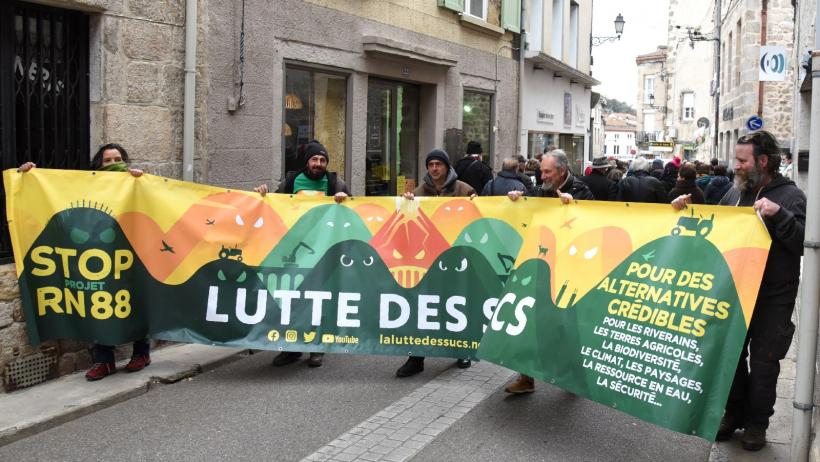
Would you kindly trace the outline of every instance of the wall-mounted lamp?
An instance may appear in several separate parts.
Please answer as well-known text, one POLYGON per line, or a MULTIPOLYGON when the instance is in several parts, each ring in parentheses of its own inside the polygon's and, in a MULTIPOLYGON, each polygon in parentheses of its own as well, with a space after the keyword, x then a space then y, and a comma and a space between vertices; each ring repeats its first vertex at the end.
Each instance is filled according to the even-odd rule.
POLYGON ((622 15, 619 13, 614 21, 616 36, 592 36, 592 46, 597 46, 610 41, 615 42, 613 41, 619 40, 623 32, 625 24, 625 21, 622 15))

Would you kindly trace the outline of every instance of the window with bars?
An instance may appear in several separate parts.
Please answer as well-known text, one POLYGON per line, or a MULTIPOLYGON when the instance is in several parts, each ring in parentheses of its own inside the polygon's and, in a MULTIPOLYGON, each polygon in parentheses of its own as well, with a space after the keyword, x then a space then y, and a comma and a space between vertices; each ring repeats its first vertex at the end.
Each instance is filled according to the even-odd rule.
MULTIPOLYGON (((88 18, 82 13, 20 2, 1 2, 0 7, 0 160, 3 169, 14 168, 27 161, 33 161, 40 167, 70 169, 86 169, 89 163, 88 29, 88 18)), ((0 234, 0 263, 10 262, 12 254, 5 208, 5 192, 0 185, 0 211, 2 215, 0 234)))

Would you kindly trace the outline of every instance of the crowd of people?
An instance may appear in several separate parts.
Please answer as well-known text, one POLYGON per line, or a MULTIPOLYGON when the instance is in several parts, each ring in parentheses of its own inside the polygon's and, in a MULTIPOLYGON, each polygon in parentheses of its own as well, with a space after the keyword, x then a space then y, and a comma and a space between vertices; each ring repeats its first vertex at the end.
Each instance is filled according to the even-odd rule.
MULTIPOLYGON (((565 152, 551 145, 532 159, 516 156, 504 158, 496 175, 486 162, 481 144, 475 140, 468 143, 463 157, 453 165, 447 152, 436 148, 427 154, 425 161, 427 171, 420 185, 413 191, 404 193, 405 199, 412 200, 417 196, 506 196, 514 202, 522 196, 559 198, 564 205, 576 200, 666 203, 679 211, 691 204, 706 204, 753 207, 764 222, 772 241, 758 296, 717 438, 726 441, 739 429, 745 429, 741 442, 746 450, 758 450, 765 446, 766 427, 772 415, 780 360, 785 357, 794 332, 791 317, 798 287, 805 225, 806 197, 790 178, 793 173, 790 154, 782 154, 775 137, 768 132, 758 131, 738 138, 733 170, 714 159, 708 163, 682 161, 678 156, 667 161, 638 157, 628 163, 612 158, 596 157, 583 176, 575 177, 565 152)), ((304 192, 332 196, 338 204, 351 196, 347 186, 334 172, 327 171, 329 152, 319 141, 314 140, 302 147, 303 169, 288 173, 275 192, 295 194, 304 192)), ((129 171, 133 176, 141 176, 141 171, 129 168, 127 152, 120 145, 101 146, 92 164, 95 170, 129 171)), ((95 363, 85 376, 90 380, 98 380, 116 372, 112 346, 95 345, 95 363)), ((150 364, 148 340, 143 338, 134 343, 133 356, 125 370, 138 371, 150 364)), ((424 357, 411 355, 396 372, 397 377, 408 377, 424 371, 424 357)), ((505 388, 508 393, 521 394, 534 392, 534 378, 522 374, 505 388)), ((273 366, 282 367, 298 361, 303 353, 283 351, 273 361, 273 366)), ((307 363, 311 367, 323 366, 323 353, 310 353, 307 363)), ((470 368, 470 358, 457 358, 457 367, 470 368)), ((25 173, 36 166, 26 162, 18 170, 25 173)), ((269 191, 266 184, 254 189, 263 196, 269 191)))

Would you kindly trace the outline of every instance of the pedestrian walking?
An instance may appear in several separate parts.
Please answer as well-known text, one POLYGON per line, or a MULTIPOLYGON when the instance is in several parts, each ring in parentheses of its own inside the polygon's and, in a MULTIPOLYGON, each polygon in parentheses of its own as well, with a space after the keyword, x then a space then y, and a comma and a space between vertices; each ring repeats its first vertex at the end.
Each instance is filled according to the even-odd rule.
POLYGON ((487 183, 481 193, 481 196, 504 196, 511 191, 516 190, 526 194, 527 189, 525 184, 519 178, 517 173, 518 165, 517 159, 509 157, 502 160, 502 170, 497 174, 496 178, 487 183))
POLYGON ((493 177, 493 170, 483 161, 483 152, 482 145, 476 141, 471 141, 467 143, 466 152, 466 156, 459 160, 455 166, 455 171, 459 180, 470 185, 476 191, 482 191, 484 187, 493 177))

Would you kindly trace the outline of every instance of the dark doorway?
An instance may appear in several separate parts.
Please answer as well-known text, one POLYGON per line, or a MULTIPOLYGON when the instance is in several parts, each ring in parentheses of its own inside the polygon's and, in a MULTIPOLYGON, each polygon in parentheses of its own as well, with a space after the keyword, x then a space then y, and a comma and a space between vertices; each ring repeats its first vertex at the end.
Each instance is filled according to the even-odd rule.
POLYGON ((407 191, 411 191, 418 185, 419 129, 419 108, 420 90, 418 86, 404 83, 370 78, 368 89, 366 163, 366 196, 389 196, 400 195, 407 191))
MULTIPOLYGON (((27 161, 33 161, 40 167, 68 169, 87 169, 89 162, 88 26, 88 17, 78 12, 13 1, 0 3, 0 159, 3 169, 14 168, 27 161)), ((0 206, 2 210, 2 229, 0 233, 0 262, 9 261, 12 255, 5 209, 5 191, 1 189, 0 206)))

